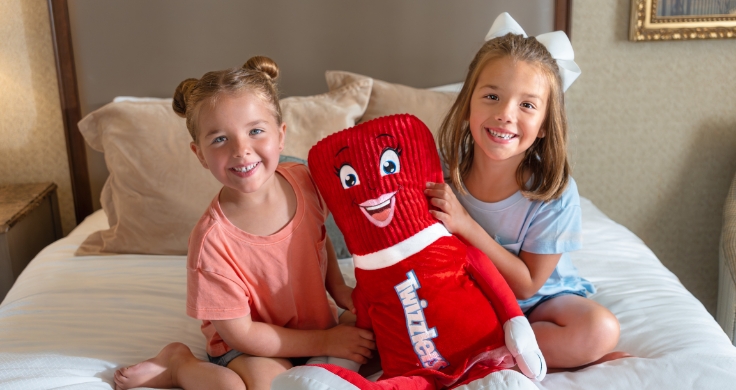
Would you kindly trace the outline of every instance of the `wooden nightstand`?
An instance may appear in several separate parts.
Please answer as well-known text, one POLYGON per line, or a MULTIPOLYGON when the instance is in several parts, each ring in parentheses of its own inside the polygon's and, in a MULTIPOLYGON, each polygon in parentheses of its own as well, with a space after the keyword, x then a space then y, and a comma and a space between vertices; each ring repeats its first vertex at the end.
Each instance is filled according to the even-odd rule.
POLYGON ((53 183, 33 183, 31 184, 22 184, 0 185, 0 302, 4 297, 18 276, 39 251, 49 244, 62 236, 57 196, 56 192, 57 186, 53 183))

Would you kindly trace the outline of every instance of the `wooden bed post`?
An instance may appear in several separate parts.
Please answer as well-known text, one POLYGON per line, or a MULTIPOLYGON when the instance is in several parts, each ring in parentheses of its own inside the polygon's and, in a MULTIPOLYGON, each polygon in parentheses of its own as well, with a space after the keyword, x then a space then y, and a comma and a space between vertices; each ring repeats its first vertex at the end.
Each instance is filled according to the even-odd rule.
POLYGON ((63 119, 74 203, 76 222, 80 223, 85 217, 93 212, 93 207, 86 153, 86 144, 76 124, 81 120, 81 112, 72 44, 71 30, 67 2, 66 0, 47 0, 49 11, 53 44, 55 54, 61 106, 63 119))
POLYGON ((560 30, 565 32, 570 40, 572 40, 572 36, 571 32, 572 28, 572 0, 555 0, 555 10, 554 29, 555 31, 560 30))

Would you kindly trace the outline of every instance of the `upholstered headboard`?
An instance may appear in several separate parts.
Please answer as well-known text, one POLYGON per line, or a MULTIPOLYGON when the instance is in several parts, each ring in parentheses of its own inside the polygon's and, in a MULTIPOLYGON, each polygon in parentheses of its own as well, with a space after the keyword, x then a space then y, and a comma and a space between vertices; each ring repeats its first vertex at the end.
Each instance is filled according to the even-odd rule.
POLYGON ((77 222, 99 207, 99 193, 107 175, 103 157, 86 146, 76 125, 83 116, 120 96, 169 97, 178 83, 186 77, 198 77, 207 71, 241 65, 250 56, 261 54, 271 56, 281 68, 280 88, 284 96, 313 95, 327 90, 324 76, 325 70, 345 70, 396 83, 423 88, 461 81, 470 59, 481 44, 494 18, 503 11, 511 13, 530 35, 556 30, 570 31, 571 0, 479 1, 412 0, 396 1, 345 2, 340 0, 314 0, 302 3, 288 0, 250 1, 142 0, 111 1, 83 0, 50 0, 63 110, 71 169, 77 222))

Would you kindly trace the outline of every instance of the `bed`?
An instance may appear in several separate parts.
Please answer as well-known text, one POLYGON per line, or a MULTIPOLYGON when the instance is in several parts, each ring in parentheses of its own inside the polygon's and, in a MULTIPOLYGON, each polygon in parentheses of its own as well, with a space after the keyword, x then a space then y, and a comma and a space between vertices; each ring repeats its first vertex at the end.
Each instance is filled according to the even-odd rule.
MULTIPOLYGON (((74 252, 89 234, 109 226, 104 212, 98 211, 91 215, 69 235, 45 248, 25 270, 0 306, 0 389, 110 389, 115 369, 149 358, 168 342, 179 341, 187 344, 198 357, 205 358, 205 341, 199 330, 199 322, 187 317, 184 310, 185 294, 185 257, 172 255, 75 256, 74 252)), ((637 357, 606 363, 579 371, 549 374, 538 386, 542 389, 732 389, 736 380, 736 350, 718 325, 702 306, 657 259, 636 236, 604 215, 590 201, 582 199, 584 249, 573 254, 573 261, 583 275, 595 283, 599 290, 592 298, 610 308, 620 321, 622 332, 617 349, 629 352, 637 357)), ((341 259, 340 264, 347 281, 353 281, 351 259, 341 259)))
MULTIPOLYGON (((219 187, 188 150, 189 137, 182 120, 170 112, 170 99, 121 97, 90 112, 79 124, 79 132, 70 131, 68 138, 72 152, 79 151, 79 139, 104 157, 109 172, 99 197, 102 208, 86 216, 70 234, 45 248, 25 269, 0 305, 0 389, 111 389, 114 370, 154 356, 165 344, 176 341, 187 344, 198 358, 205 358, 204 341, 197 321, 185 316, 185 247, 189 231, 219 187)), ((621 338, 616 348, 636 356, 594 366, 574 372, 551 373, 536 386, 542 389, 717 389, 736 388, 736 347, 704 307, 635 235, 603 214, 593 203, 582 198, 584 249, 571 254, 575 265, 599 290, 592 298, 610 309, 621 322, 621 338)), ((351 72, 328 71, 325 76, 328 92, 282 99, 285 120, 289 126, 285 159, 305 158, 309 146, 326 134, 378 116, 401 112, 414 113, 436 132, 443 114, 454 99, 457 83, 426 90, 351 72)), ((333 224, 327 227, 338 250, 340 267, 348 283, 354 283, 352 262, 333 224)), ((84 196, 75 197, 77 211, 91 208, 84 196)), ((76 186, 84 183, 84 175, 75 175, 76 186)), ((76 127, 74 115, 66 118, 76 127)))

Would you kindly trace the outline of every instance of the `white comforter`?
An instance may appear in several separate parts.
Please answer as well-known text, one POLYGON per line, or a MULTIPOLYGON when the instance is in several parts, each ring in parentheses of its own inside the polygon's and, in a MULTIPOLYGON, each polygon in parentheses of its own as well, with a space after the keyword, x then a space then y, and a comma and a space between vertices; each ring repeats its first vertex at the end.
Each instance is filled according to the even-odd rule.
MULTIPOLYGON (((178 341, 188 344, 197 357, 205 358, 204 339, 199 330, 199 322, 185 316, 185 258, 178 256, 121 255, 98 257, 74 257, 73 252, 90 232, 106 227, 105 215, 97 211, 68 236, 44 249, 25 270, 0 306, 0 389, 111 389, 114 369, 140 361, 155 354, 168 342, 178 341)), ((584 250, 573 253, 573 261, 583 275, 597 285, 598 293, 592 298, 611 309, 620 320, 622 331, 618 348, 638 357, 610 362, 575 372, 549 374, 538 386, 547 389, 736 389, 736 350, 715 321, 703 307, 632 233, 609 219, 587 200, 583 200, 584 250)), ((350 260, 340 262, 348 279, 352 279, 350 260)))

